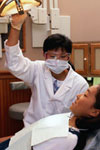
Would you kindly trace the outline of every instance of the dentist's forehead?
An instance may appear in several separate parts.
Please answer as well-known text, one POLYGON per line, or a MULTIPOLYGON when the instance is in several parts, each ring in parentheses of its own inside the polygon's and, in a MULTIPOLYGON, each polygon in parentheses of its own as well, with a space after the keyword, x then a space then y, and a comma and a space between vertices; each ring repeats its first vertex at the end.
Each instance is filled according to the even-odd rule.
POLYGON ((58 51, 60 52, 56 51, 49 51, 46 53, 53 54, 57 54, 55 55, 64 54, 69 54, 67 52, 63 51, 58 51))

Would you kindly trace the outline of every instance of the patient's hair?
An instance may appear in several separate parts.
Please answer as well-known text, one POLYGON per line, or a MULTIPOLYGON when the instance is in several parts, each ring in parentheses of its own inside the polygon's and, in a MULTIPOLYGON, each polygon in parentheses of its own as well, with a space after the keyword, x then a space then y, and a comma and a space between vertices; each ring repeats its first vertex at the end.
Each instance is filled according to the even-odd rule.
POLYGON ((72 51, 72 42, 69 38, 64 35, 60 34, 53 34, 49 36, 45 39, 45 40, 43 44, 43 49, 44 53, 48 51, 49 50, 57 49, 56 50, 59 48, 60 48, 63 50, 61 51, 66 50, 67 53, 71 53, 72 51))
MULTIPOLYGON (((77 146, 76 146, 74 150, 82 150, 84 147, 86 143, 86 140, 89 134, 90 133, 95 130, 100 129, 100 114, 96 117, 89 117, 91 118, 85 117, 77 118, 76 121, 76 126, 80 129, 80 135, 77 146), (87 129, 85 130, 81 130, 82 129, 87 129)), ((97 90, 97 92, 95 96, 96 102, 95 100, 94 108, 99 109, 100 109, 100 85, 98 85, 97 90)))

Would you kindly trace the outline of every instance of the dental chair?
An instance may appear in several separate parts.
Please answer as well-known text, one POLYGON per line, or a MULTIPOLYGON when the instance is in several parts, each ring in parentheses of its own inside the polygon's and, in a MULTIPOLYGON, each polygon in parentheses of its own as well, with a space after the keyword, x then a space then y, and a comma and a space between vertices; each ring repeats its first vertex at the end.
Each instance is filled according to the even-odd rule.
POLYGON ((95 131, 90 134, 87 140, 85 148, 82 150, 100 150, 100 129, 99 129, 95 131))

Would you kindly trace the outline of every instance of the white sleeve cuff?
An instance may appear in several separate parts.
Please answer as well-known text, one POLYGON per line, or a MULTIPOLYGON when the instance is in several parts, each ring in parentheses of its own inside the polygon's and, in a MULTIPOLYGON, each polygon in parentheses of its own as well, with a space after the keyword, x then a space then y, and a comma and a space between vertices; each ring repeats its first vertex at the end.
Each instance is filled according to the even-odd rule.
POLYGON ((17 48, 18 50, 19 44, 19 40, 18 43, 16 45, 12 46, 10 46, 6 45, 7 40, 5 40, 4 43, 4 47, 6 51, 11 50, 11 51, 16 49, 17 48))

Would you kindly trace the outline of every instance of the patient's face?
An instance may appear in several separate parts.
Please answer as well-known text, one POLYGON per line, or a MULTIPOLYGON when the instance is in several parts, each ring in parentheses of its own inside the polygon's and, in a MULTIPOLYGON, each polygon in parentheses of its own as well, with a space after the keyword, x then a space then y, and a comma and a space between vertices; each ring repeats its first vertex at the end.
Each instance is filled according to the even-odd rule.
POLYGON ((85 116, 86 117, 91 116, 91 112, 95 109, 94 107, 95 99, 96 101, 95 96, 97 92, 97 87, 99 86, 91 86, 85 93, 78 95, 76 101, 73 103, 72 104, 70 108, 74 115, 77 116, 85 116))

